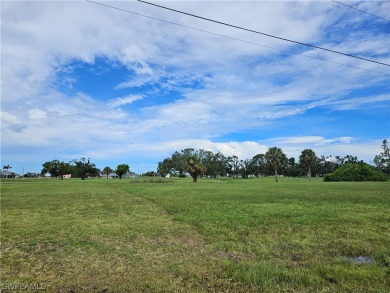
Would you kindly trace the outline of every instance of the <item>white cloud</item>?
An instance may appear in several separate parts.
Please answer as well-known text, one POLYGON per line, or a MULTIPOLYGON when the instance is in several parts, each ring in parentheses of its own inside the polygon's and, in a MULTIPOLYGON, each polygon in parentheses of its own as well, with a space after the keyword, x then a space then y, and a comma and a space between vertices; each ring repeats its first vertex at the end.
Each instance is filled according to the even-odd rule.
POLYGON ((136 87, 140 87, 146 84, 155 84, 160 78, 161 77, 157 74, 153 74, 147 75, 149 74, 142 74, 144 75, 139 75, 135 77, 128 81, 122 82, 115 87, 115 89, 119 89, 136 87))
POLYGON ((120 107, 125 105, 134 103, 134 102, 142 99, 145 97, 138 95, 127 95, 129 96, 119 97, 121 98, 112 99, 108 101, 108 104, 110 108, 115 108, 120 107))
POLYGON ((245 141, 243 142, 235 142, 219 143, 215 143, 214 146, 216 150, 226 155, 227 156, 236 156, 241 159, 249 159, 255 156, 255 155, 263 153, 263 154, 267 151, 267 147, 256 142, 250 141, 245 141))
MULTIPOLYGON (((202 139, 182 139, 180 140, 172 140, 164 142, 157 142, 144 144, 144 143, 115 144, 111 147, 112 151, 109 155, 112 157, 116 155, 119 156, 123 156, 123 152, 127 152, 129 153, 135 152, 141 155, 144 154, 145 156, 152 157, 156 160, 160 160, 170 156, 173 152, 182 150, 187 148, 202 149, 216 153, 220 152, 227 156, 236 156, 240 159, 249 159, 257 154, 266 152, 268 148, 267 146, 253 141, 248 141, 240 142, 236 141, 224 142, 213 142, 212 140, 202 139)), ((99 158, 105 157, 107 153, 94 152, 94 157, 99 158)))
POLYGON ((0 110, 1 118, 2 123, 4 123, 8 125, 16 125, 20 123, 18 118, 14 115, 7 112, 1 111, 0 110))
POLYGON ((329 144, 335 144, 340 143, 347 144, 351 142, 354 138, 352 137, 341 137, 325 138, 321 136, 300 136, 298 137, 289 137, 273 138, 269 141, 271 141, 275 144, 288 145, 302 145, 300 146, 308 145, 319 146, 329 144))
POLYGON ((33 110, 29 110, 28 113, 29 119, 45 119, 47 117, 47 113, 46 112, 39 109, 31 109, 33 110))
POLYGON ((357 109, 372 105, 378 105, 374 107, 388 107, 390 100, 390 94, 380 94, 374 96, 356 97, 344 99, 339 99, 335 98, 324 101, 316 101, 311 104, 311 106, 324 106, 335 109, 340 110, 346 110, 357 109))

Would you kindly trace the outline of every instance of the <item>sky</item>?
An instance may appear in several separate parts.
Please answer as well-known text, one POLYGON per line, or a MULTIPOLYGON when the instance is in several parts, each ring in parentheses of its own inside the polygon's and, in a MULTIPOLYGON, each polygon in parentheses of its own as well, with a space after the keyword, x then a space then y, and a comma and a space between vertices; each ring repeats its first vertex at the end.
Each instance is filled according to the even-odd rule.
MULTIPOLYGON (((288 157, 298 158, 302 150, 312 148, 318 156, 339 156, 352 155, 369 163, 380 153, 382 140, 390 138, 390 67, 297 44, 191 17, 135 1, 100 1, 117 9, 85 1, 1 1, 1 166, 10 164, 15 173, 40 172, 43 163, 55 159, 66 162, 85 157, 102 169, 106 166, 113 168, 125 162, 136 173, 155 171, 159 161, 184 148, 203 149, 248 159, 275 146, 280 147, 288 157)), ((344 2, 373 15, 366 14, 331 1, 154 1, 161 5, 268 34, 389 64, 390 60, 390 21, 390 2, 376 1, 344 2)))

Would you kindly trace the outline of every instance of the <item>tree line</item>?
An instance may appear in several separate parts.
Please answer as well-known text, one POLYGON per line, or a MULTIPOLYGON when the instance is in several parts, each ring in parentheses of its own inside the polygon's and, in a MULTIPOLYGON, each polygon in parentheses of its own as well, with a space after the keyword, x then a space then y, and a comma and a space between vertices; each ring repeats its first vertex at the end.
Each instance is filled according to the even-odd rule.
MULTIPOLYGON (((317 156, 315 152, 311 149, 306 149, 301 152, 298 162, 294 157, 288 158, 280 147, 272 147, 264 154, 258 154, 250 159, 242 160, 235 156, 226 156, 220 152, 215 153, 202 149, 196 150, 192 148, 187 148, 180 151, 176 151, 169 157, 158 163, 157 172, 151 171, 143 174, 147 176, 165 176, 169 174, 172 176, 185 177, 188 173, 192 178, 195 183, 200 175, 214 178, 223 176, 248 178, 252 176, 260 177, 269 176, 274 176, 277 182, 279 174, 291 177, 308 177, 310 181, 312 176, 319 176, 323 177, 327 174, 333 173, 342 166, 358 164, 365 164, 362 160, 358 160, 357 156, 347 155, 343 157, 339 156, 317 156)), ((48 161, 42 164, 42 170, 40 174, 30 173, 26 173, 24 177, 34 177, 43 176, 49 173, 51 177, 60 177, 62 180, 66 174, 72 174, 72 177, 78 177, 84 180, 88 177, 96 177, 104 173, 108 179, 109 174, 114 173, 121 179, 125 174, 130 172, 130 167, 126 164, 120 164, 114 169, 107 166, 101 170, 97 168, 95 164, 91 162, 89 158, 73 159, 69 163, 57 160, 48 161)), ((373 162, 375 168, 389 176, 390 174, 390 150, 386 138, 382 143, 381 147, 382 151, 374 157, 373 162)), ((3 170, 8 170, 12 168, 9 164, 3 166, 3 170)))
MULTIPOLYGON (((272 147, 264 154, 257 154, 252 159, 241 160, 236 156, 226 156, 220 152, 215 153, 202 149, 196 150, 192 148, 187 148, 180 151, 176 151, 169 157, 158 163, 157 173, 162 176, 169 174, 172 176, 184 177, 186 173, 190 174, 195 183, 200 175, 214 178, 222 176, 249 178, 251 176, 274 176, 277 182, 279 174, 292 177, 308 177, 310 181, 312 176, 323 176, 333 172, 344 165, 353 164, 364 164, 363 160, 358 160, 357 156, 347 155, 343 157, 339 156, 317 156, 315 152, 311 149, 306 149, 301 152, 298 162, 294 157, 288 158, 280 147, 272 147)), ((390 175, 390 152, 386 139, 382 144, 382 152, 374 157, 373 163, 378 170, 390 175)))
MULTIPOLYGON (((43 167, 41 171, 41 175, 43 176, 49 173, 51 177, 59 177, 63 180, 65 174, 72 174, 72 177, 76 177, 80 178, 84 180, 88 177, 95 177, 100 176, 101 170, 97 168, 95 164, 91 162, 89 158, 82 158, 77 160, 75 159, 68 163, 62 161, 56 160, 48 161, 42 164, 43 167)), ((122 179, 122 176, 130 171, 129 165, 125 164, 119 164, 115 170, 109 167, 105 167, 101 172, 106 175, 108 179, 109 174, 113 173, 117 174, 120 179, 122 179)))

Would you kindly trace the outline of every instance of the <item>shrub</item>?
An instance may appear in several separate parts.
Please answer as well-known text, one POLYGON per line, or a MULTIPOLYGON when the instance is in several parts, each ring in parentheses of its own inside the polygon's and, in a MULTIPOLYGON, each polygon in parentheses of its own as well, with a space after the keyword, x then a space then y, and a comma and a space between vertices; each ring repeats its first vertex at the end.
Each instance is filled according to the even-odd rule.
POLYGON ((389 176, 382 172, 376 169, 372 166, 362 162, 357 164, 347 164, 339 168, 333 172, 324 176, 324 181, 328 182, 335 181, 385 181, 389 180, 389 176))

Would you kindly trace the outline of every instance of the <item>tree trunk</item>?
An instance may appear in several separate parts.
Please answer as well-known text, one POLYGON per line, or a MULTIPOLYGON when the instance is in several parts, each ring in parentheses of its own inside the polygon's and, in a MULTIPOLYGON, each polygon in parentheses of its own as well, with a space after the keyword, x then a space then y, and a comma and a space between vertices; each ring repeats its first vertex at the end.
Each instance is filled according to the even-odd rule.
POLYGON ((199 177, 195 174, 192 175, 193 181, 193 183, 196 183, 197 181, 197 177, 199 177))
POLYGON ((275 168, 275 179, 277 183, 278 181, 278 177, 277 168, 275 168))
POLYGON ((311 167, 309 167, 308 178, 309 176, 309 181, 311 181, 311 167))

